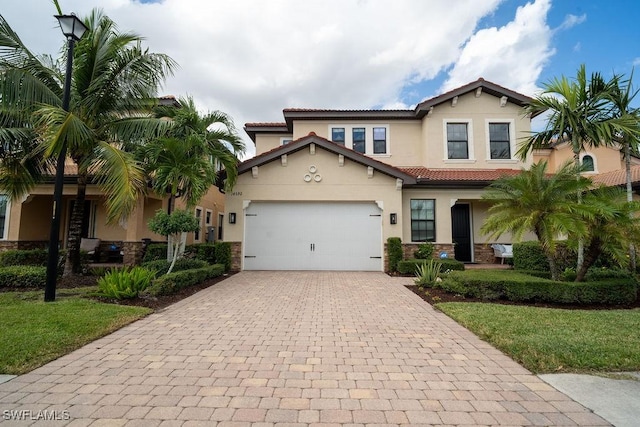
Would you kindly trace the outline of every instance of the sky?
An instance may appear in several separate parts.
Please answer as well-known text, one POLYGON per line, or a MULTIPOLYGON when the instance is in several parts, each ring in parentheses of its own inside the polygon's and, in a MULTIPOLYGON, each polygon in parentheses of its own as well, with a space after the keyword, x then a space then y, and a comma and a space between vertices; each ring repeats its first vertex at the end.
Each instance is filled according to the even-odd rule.
MULTIPOLYGON (((256 0, 58 0, 63 12, 85 16, 95 7, 100 8, 117 23, 120 30, 137 33, 145 38, 145 46, 155 52, 167 54, 180 64, 158 95, 192 96, 202 111, 220 110, 230 114, 247 144, 247 158, 255 154, 254 146, 241 128, 248 122, 283 122, 283 108, 329 108, 333 109, 412 108, 421 101, 475 80, 480 77, 532 97, 553 77, 574 77, 580 64, 586 64, 588 74, 596 70, 606 77, 614 73, 629 76, 635 66, 640 69, 640 3, 636 0, 256 0)), ((65 42, 55 19, 56 9, 51 0, 0 0, 0 13, 35 54, 62 55, 65 42)))

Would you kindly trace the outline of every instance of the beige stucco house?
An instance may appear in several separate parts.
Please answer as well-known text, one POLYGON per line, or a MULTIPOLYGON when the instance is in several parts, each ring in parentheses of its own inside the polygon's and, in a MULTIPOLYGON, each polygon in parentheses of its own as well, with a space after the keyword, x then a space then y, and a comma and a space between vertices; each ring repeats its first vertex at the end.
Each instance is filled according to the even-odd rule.
MULTIPOLYGON (((255 143, 257 156, 240 164, 237 185, 226 196, 225 208, 227 213, 225 240, 232 243, 235 269, 372 270, 385 271, 387 237, 400 237, 408 257, 420 242, 433 242, 439 255, 470 262, 494 262, 491 242, 479 230, 487 214, 487 205, 480 200, 484 188, 500 176, 516 174, 533 161, 532 157, 523 162, 515 158, 517 142, 530 134, 530 118, 522 110, 530 98, 480 78, 464 86, 425 101, 410 110, 341 110, 285 109, 283 123, 247 123, 244 129, 255 143)), ((502 242, 511 241, 507 235, 502 242)))

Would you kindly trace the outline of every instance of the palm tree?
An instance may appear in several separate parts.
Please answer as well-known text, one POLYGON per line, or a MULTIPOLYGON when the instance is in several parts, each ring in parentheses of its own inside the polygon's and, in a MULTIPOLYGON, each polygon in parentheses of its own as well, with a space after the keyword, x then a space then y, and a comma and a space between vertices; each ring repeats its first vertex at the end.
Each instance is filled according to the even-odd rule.
POLYGON ((16 129, 25 129, 13 159, 0 163, 0 186, 14 198, 22 196, 53 170, 46 163, 56 158, 65 142, 68 149, 68 155, 77 166, 77 196, 72 213, 68 239, 68 254, 64 274, 78 273, 80 264, 79 251, 86 186, 91 182, 98 183, 104 192, 109 223, 127 217, 135 207, 137 200, 146 191, 146 182, 143 168, 131 154, 122 149, 129 141, 139 141, 159 135, 167 126, 167 122, 149 116, 160 85, 176 65, 168 56, 149 52, 141 47, 141 37, 135 34, 119 32, 114 22, 96 9, 84 21, 89 30, 76 46, 75 52, 69 113, 61 108, 63 74, 58 67, 34 56, 5 22, 0 21, 0 83, 3 108, 15 116, 16 129), (30 162, 28 167, 18 167, 24 158, 30 162), (34 129, 38 138, 32 138, 34 129), (41 166, 32 167, 31 163, 41 166))
POLYGON ((480 230, 491 238, 496 238, 505 233, 510 232, 516 240, 520 240, 525 233, 535 234, 549 263, 553 279, 558 279, 559 273, 555 260, 556 240, 559 236, 571 234, 580 238, 585 236, 587 232, 582 216, 588 212, 588 207, 577 200, 577 193, 587 190, 591 182, 588 178, 581 177, 572 163, 566 163, 554 174, 547 174, 547 162, 543 161, 513 177, 504 177, 491 184, 481 198, 490 203, 489 216, 480 230))
MULTIPOLYGON (((614 107, 609 97, 617 85, 617 77, 607 82, 599 73, 592 73, 588 80, 584 63, 579 68, 575 79, 570 80, 564 76, 556 78, 545 84, 543 92, 534 98, 526 108, 526 112, 534 116, 549 110, 550 114, 545 129, 532 135, 520 144, 517 154, 523 161, 533 149, 546 147, 555 142, 568 142, 573 152, 576 175, 579 176, 580 154, 586 146, 593 147, 612 144, 615 135, 631 131, 635 125, 628 117, 615 117, 613 113, 614 107)), ((578 250, 578 268, 580 268, 583 258, 582 243, 578 250)), ((581 197, 578 193, 578 202, 581 197)))
MULTIPOLYGON (((159 194, 169 193, 168 213, 174 208, 175 198, 180 197, 184 198, 187 209, 193 208, 204 195, 216 184, 219 170, 222 167, 227 176, 226 189, 232 188, 237 177, 238 156, 244 153, 244 144, 237 134, 232 119, 224 113, 217 111, 201 115, 198 111, 192 97, 179 98, 179 107, 165 106, 156 109, 156 117, 168 119, 171 124, 165 135, 138 147, 138 157, 146 166, 153 190, 159 194)), ((175 257, 182 250, 171 250, 172 243, 170 238, 167 259, 175 262, 175 257)), ((184 244, 186 236, 183 232, 180 244, 184 244)))
MULTIPOLYGON (((618 84, 614 87, 610 97, 615 107, 614 116, 621 118, 626 117, 636 122, 636 132, 620 132, 615 137, 615 141, 621 144, 623 149, 623 156, 625 161, 627 202, 632 202, 633 196, 631 170, 631 157, 632 153, 638 153, 638 142, 640 130, 640 109, 632 107, 631 104, 638 92, 633 90, 632 86, 633 72, 627 81, 617 77, 618 84)), ((635 247, 632 242, 629 247, 630 267, 631 271, 636 271, 636 256, 635 247)))
POLYGON ((584 203, 590 207, 590 215, 584 217, 588 231, 588 236, 586 240, 584 261, 577 273, 576 281, 583 281, 588 270, 597 260, 600 255, 604 252, 608 254, 623 267, 629 263, 627 248, 640 240, 640 218, 636 215, 640 209, 640 202, 627 201, 624 192, 617 187, 603 188, 596 189, 585 194, 584 203))

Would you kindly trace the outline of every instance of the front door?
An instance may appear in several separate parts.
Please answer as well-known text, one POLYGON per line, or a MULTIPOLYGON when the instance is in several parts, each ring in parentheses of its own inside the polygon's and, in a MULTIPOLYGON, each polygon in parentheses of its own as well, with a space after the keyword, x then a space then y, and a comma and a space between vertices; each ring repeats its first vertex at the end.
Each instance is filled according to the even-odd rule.
POLYGON ((452 235, 454 246, 455 259, 464 262, 472 262, 472 242, 471 235, 470 212, 470 206, 467 204, 456 204, 451 208, 452 224, 452 235))

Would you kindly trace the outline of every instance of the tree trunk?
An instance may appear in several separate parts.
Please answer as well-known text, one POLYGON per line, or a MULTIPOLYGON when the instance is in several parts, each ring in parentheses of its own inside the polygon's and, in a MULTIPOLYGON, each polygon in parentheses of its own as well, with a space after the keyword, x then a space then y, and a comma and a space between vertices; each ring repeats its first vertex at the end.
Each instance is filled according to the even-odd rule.
MULTIPOLYGON (((630 149, 630 145, 629 141, 624 141, 625 173, 626 171, 626 186, 627 202, 632 202, 633 200, 632 180, 631 173, 630 149)), ((632 273, 635 273, 636 269, 636 253, 634 245, 632 241, 629 246, 629 254, 630 260, 629 267, 632 273)), ((633 217, 633 213, 630 213, 630 216, 633 217)))
MULTIPOLYGON (((584 242, 582 238, 578 238, 577 262, 576 270, 580 270, 583 264, 584 260, 584 242)), ((579 151, 574 151, 574 161, 577 168, 581 166, 579 157, 580 153, 579 151)), ((577 196, 577 200, 578 204, 582 204, 582 192, 578 189, 577 196)), ((578 171, 578 175, 576 176, 576 180, 580 180, 580 175, 578 171)), ((574 142, 574 148, 576 145, 574 142)))
POLYGON ((577 275, 575 281, 580 282, 584 281, 587 272, 590 267, 595 263, 601 252, 602 243, 600 239, 596 237, 594 237, 587 248, 582 266, 577 272, 577 275))
POLYGON ((64 268, 63 276, 67 276, 81 273, 80 247, 82 235, 82 229, 84 214, 84 208, 86 197, 87 176, 86 172, 79 172, 77 182, 77 193, 76 198, 71 216, 67 244, 67 255, 64 268))
MULTIPOLYGON (((173 258, 173 253, 172 249, 173 245, 173 241, 174 239, 172 235, 168 235, 167 238, 167 262, 171 262, 173 258)), ((168 202, 167 213, 169 215, 172 213, 175 197, 173 192, 171 192, 170 195, 168 202)))

